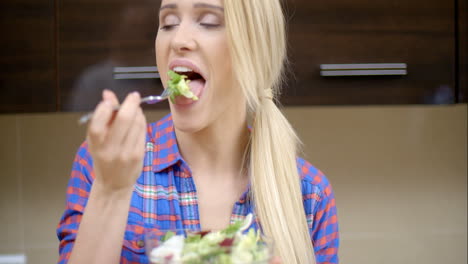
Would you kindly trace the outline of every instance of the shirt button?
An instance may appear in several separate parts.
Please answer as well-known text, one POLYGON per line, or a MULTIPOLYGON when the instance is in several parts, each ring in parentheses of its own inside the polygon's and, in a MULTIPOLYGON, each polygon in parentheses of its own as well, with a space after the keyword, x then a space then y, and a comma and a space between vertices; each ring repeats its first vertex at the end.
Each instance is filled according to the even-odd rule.
POLYGON ((139 240, 137 241, 137 245, 139 248, 143 248, 145 245, 144 241, 143 240, 139 240))

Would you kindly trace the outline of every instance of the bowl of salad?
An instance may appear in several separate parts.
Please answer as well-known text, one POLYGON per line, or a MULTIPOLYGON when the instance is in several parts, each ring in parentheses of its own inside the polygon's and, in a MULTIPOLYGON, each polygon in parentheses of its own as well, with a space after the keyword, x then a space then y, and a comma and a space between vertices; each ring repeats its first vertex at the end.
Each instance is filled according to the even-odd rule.
POLYGON ((225 229, 218 231, 202 232, 198 232, 187 230, 156 230, 148 231, 145 235, 145 243, 147 255, 151 264, 200 264, 204 263, 223 264, 268 264, 272 256, 272 242, 258 231, 253 229, 246 229, 248 218, 247 216, 246 221, 232 224, 225 229))

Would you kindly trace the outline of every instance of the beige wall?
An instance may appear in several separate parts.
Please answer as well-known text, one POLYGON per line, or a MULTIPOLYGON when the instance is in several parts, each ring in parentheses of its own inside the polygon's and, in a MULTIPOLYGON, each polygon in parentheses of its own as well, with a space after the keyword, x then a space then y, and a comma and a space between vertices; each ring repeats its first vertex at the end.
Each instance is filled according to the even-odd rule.
MULTIPOLYGON (((453 106, 318 107, 287 108, 286 113, 303 140, 306 158, 327 174, 333 185, 336 194, 342 240, 340 255, 342 263, 375 264, 392 263, 467 263, 467 105, 453 106)), ((55 229, 64 206, 65 190, 75 150, 84 138, 84 128, 76 125, 77 114, 60 114, 0 115, 0 136, 3 140, 0 150, 0 254, 26 253, 30 264, 54 263, 57 258, 57 243, 55 229)), ((147 112, 148 120, 157 120, 166 112, 147 112)))

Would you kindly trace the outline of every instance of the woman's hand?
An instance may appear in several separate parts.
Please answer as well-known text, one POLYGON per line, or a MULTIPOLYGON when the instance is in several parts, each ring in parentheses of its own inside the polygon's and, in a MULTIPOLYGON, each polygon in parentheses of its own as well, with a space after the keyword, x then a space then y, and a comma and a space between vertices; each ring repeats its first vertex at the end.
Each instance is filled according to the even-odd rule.
POLYGON ((103 93, 103 100, 97 107, 88 128, 87 137, 90 152, 93 159, 95 176, 95 180, 93 185, 98 185, 103 191, 114 193, 123 192, 127 194, 133 190, 133 187, 142 170, 145 151, 146 129, 146 121, 139 103, 141 99, 139 93, 132 93, 128 95, 117 113, 114 112, 114 107, 118 105, 118 100, 113 92, 106 90, 103 93))

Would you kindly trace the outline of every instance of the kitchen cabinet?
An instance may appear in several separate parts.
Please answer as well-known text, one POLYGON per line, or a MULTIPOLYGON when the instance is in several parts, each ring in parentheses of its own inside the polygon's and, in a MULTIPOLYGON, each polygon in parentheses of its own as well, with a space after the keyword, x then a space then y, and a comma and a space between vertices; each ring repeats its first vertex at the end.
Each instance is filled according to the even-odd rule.
POLYGON ((456 74, 457 74, 458 100, 460 102, 468 103, 468 0, 457 0, 457 26, 456 24, 457 31, 457 44, 456 42, 457 50, 456 57, 458 69, 456 74))
MULTIPOLYGON (((87 111, 93 109, 100 100, 103 88, 113 90, 122 101, 129 92, 138 91, 144 96, 161 93, 163 89, 155 71, 155 63, 154 42, 158 26, 158 6, 154 1, 130 0, 64 0, 59 2, 58 10, 60 14, 59 19, 59 31, 58 50, 60 65, 58 74, 61 93, 61 102, 60 111, 87 111)), ((168 107, 165 102, 152 107, 168 107)))
POLYGON ((335 0, 321 1, 289 0, 286 6, 290 17, 289 33, 291 62, 291 76, 288 87, 284 93, 284 104, 338 105, 359 104, 443 104, 456 102, 455 71, 455 1, 397 0, 335 0), (350 72, 348 63, 355 68, 370 63, 382 63, 376 67, 387 64, 403 66, 395 70, 397 75, 372 75, 380 72, 370 67, 364 67, 368 71, 356 76, 339 76, 350 72), (344 68, 338 76, 321 76, 333 72, 320 69, 325 64, 339 64, 335 66, 344 68))
POLYGON ((0 5, 0 25, 2 36, 0 43, 0 113, 25 112, 44 112, 57 110, 57 99, 58 93, 55 79, 56 67, 54 53, 55 38, 54 23, 54 0, 1 0, 0 5))
MULTIPOLYGON (((290 66, 288 70, 288 81, 281 99, 282 104, 287 105, 436 104, 448 104, 457 102, 455 44, 456 39, 455 24, 455 1, 395 0, 331 0, 327 1, 287 0, 285 6, 289 24, 288 30, 290 66), (337 72, 324 70, 327 66, 342 67, 364 67, 364 75, 354 76, 340 76, 337 72), (375 75, 389 70, 397 74, 375 75), (366 68, 366 65, 384 69, 366 68), (324 76, 333 73, 339 76, 324 76)), ((154 66, 154 37, 157 32, 157 6, 150 2, 138 1, 98 1, 61 1, 60 52, 60 82, 63 103, 75 100, 76 104, 62 106, 62 110, 82 110, 90 108, 97 102, 99 95, 76 96, 76 90, 87 89, 95 92, 112 85, 122 97, 132 89, 141 89, 144 96, 162 89, 157 79, 115 80, 115 67, 154 66), (95 80, 103 72, 110 82, 86 82, 86 78, 95 80)), ((345 69, 341 73, 350 74, 351 70, 345 69)))
MULTIPOLYGON (((466 49, 467 21, 466 14, 467 0, 435 1, 417 0, 331 0, 325 1, 285 0, 284 4, 288 20, 289 64, 287 68, 288 78, 280 101, 285 106, 304 105, 434 104, 447 104, 467 102, 467 53, 466 49)), ((87 111, 93 109, 99 101, 103 89, 113 89, 121 101, 130 91, 139 91, 143 96, 162 93, 162 88, 155 65, 154 42, 158 26, 158 1, 140 0, 5 0, 0 3, 2 16, 1 25, 7 37, 1 42, 0 98, 1 102, 0 112, 87 111)), ((167 108, 167 103, 144 107, 147 109, 167 108)))

